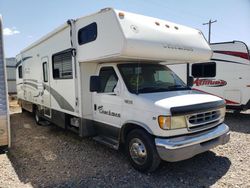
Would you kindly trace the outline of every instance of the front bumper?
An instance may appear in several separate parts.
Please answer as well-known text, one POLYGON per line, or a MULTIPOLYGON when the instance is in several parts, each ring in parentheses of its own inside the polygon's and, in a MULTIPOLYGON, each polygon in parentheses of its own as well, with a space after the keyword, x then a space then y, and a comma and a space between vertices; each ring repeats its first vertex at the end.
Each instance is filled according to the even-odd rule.
POLYGON ((184 160, 192 157, 198 154, 209 150, 219 145, 221 145, 225 144, 229 141, 230 137, 229 127, 225 124, 221 124, 215 128, 205 131, 189 135, 179 136, 181 137, 167 138, 156 138, 155 141, 156 147, 159 155, 161 159, 166 161, 173 162, 184 160))

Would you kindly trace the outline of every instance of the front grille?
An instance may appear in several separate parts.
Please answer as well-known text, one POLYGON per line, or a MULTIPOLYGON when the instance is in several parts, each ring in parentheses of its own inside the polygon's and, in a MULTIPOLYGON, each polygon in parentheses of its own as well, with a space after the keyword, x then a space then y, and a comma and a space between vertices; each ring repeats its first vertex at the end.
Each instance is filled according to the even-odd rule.
POLYGON ((220 114, 220 110, 216 110, 212 111, 206 112, 194 114, 189 116, 188 118, 189 126, 188 126, 190 130, 192 130, 204 128, 208 128, 218 122, 219 122, 221 113, 220 114))

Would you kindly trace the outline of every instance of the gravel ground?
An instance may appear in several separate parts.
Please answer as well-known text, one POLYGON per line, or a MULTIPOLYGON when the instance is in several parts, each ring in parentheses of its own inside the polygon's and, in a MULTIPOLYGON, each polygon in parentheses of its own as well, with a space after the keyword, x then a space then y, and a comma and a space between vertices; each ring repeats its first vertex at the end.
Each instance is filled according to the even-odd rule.
POLYGON ((232 114, 228 113, 226 117, 226 123, 231 127, 231 140, 228 144, 221 146, 190 159, 181 162, 173 163, 162 162, 161 166, 156 172, 149 174, 142 174, 133 169, 122 152, 110 149, 90 139, 82 139, 73 133, 62 130, 54 126, 37 126, 29 113, 11 114, 12 140, 12 147, 8 153, 0 155, 0 187, 211 187, 250 187, 250 113, 244 114, 232 114))

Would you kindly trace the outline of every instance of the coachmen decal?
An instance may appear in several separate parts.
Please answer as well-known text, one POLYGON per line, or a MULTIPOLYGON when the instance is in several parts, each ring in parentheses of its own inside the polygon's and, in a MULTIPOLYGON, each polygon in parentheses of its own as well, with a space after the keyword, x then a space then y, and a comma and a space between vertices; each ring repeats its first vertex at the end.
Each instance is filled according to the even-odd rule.
POLYGON ((103 106, 98 106, 98 109, 99 113, 107 115, 116 117, 120 118, 121 117, 120 113, 113 112, 109 110, 105 110, 104 111, 103 106))
POLYGON ((198 79, 194 80, 193 84, 195 85, 193 86, 200 86, 215 87, 221 87, 227 85, 227 82, 225 80, 217 79, 219 80, 213 79, 202 79, 196 78, 198 79))

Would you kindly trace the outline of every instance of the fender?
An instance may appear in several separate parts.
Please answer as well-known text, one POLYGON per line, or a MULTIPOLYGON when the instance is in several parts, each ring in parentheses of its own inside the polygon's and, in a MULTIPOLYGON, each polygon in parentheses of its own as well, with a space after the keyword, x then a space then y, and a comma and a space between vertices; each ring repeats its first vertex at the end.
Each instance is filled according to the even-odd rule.
POLYGON ((153 132, 150 127, 145 124, 141 122, 130 120, 132 121, 127 121, 122 125, 121 130, 119 135, 119 139, 121 142, 125 142, 124 133, 125 128, 130 125, 138 126, 138 127, 142 128, 148 132, 149 134, 153 135, 153 132))

